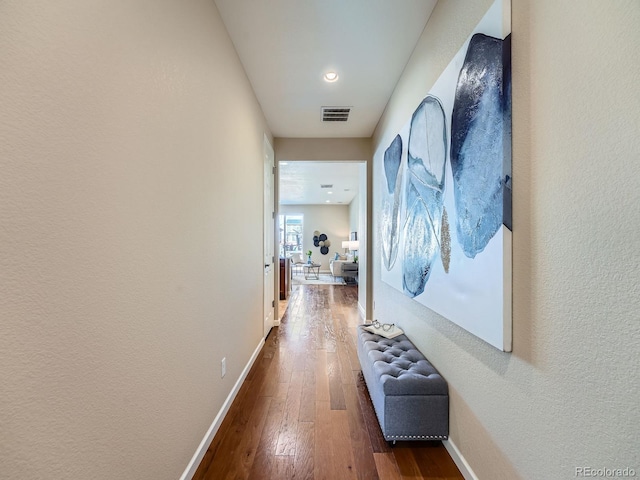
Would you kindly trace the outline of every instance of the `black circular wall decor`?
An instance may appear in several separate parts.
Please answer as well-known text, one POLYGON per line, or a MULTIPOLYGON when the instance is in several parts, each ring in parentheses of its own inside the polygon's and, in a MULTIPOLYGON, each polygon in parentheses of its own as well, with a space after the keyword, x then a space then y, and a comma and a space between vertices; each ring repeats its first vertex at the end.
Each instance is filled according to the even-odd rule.
POLYGON ((321 254, 326 255, 329 251, 328 247, 332 244, 328 239, 326 234, 322 234, 318 231, 314 231, 313 241, 314 247, 320 247, 321 254))

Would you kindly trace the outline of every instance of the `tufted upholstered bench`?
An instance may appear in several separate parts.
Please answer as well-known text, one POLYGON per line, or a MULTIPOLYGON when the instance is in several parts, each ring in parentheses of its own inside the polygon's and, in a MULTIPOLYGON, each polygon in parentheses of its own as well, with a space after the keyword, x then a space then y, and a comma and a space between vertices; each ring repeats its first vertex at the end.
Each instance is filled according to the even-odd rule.
POLYGON ((390 339, 371 333, 358 326, 358 355, 365 381, 384 437, 387 441, 406 440, 435 440, 448 438, 449 414, 448 384, 404 334, 390 339))

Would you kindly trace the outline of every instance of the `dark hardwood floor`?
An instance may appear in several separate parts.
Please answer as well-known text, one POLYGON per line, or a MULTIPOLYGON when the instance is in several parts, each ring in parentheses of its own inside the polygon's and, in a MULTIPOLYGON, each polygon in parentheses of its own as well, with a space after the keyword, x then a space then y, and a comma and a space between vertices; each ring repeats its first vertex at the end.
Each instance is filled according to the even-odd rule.
POLYGON ((392 448, 382 437, 359 366, 355 341, 355 326, 361 322, 357 309, 357 286, 305 285, 299 287, 291 296, 280 326, 271 331, 263 348, 194 476, 194 480, 245 479, 324 479, 331 480, 354 479, 463 479, 441 442, 399 442, 392 448))

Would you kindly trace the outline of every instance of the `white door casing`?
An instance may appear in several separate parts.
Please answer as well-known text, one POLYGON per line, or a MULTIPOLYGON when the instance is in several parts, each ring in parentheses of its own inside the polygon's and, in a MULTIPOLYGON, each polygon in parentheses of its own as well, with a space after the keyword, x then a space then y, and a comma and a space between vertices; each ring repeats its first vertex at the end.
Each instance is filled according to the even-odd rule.
POLYGON ((264 226, 263 230, 264 246, 264 253, 263 257, 264 263, 264 306, 263 310, 264 324, 264 328, 263 332, 265 339, 274 324, 275 318, 275 261, 274 238, 274 209, 275 205, 274 198, 274 151, 265 134, 264 139, 264 197, 263 201, 264 205, 264 226))

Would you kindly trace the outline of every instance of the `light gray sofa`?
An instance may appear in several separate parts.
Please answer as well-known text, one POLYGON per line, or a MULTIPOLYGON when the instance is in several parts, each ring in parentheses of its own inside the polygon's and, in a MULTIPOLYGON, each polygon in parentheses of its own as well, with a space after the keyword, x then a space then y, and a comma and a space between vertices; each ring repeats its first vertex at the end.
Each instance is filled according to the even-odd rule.
POLYGON ((369 332, 358 326, 358 355, 365 381, 384 437, 387 441, 406 440, 432 440, 447 439, 449 431, 449 403, 447 382, 404 335, 389 339, 369 332))
POLYGON ((358 274, 358 270, 359 264, 352 261, 354 260, 334 260, 336 259, 330 261, 330 270, 333 277, 341 277, 345 278, 352 277, 356 277, 358 274))

